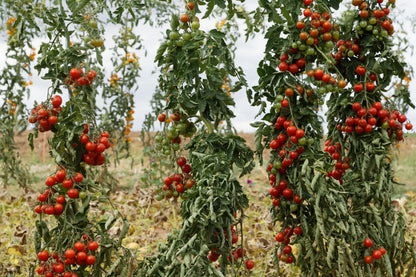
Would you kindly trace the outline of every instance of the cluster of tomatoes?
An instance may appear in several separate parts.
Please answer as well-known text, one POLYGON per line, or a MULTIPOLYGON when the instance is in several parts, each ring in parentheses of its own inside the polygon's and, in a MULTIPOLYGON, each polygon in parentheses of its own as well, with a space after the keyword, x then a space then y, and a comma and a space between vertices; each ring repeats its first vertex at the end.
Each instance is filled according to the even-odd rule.
POLYGON ((294 262, 294 257, 292 251, 292 247, 289 245, 291 236, 295 234, 298 236, 302 234, 303 232, 301 227, 297 227, 293 228, 288 227, 284 229, 284 232, 280 232, 276 234, 275 238, 277 242, 281 243, 283 247, 282 252, 278 253, 278 258, 282 261, 287 263, 290 264, 294 262))
POLYGON ((357 117, 348 117, 345 121, 345 125, 338 125, 337 127, 339 131, 344 132, 350 134, 354 132, 359 134, 364 133, 370 133, 374 128, 379 127, 383 129, 387 130, 389 137, 398 141, 403 140, 403 124, 405 124, 404 126, 407 130, 411 130, 413 127, 411 123, 405 123, 407 119, 405 115, 401 114, 397 111, 390 112, 389 110, 383 108, 382 102, 376 102, 368 109, 361 106, 361 104, 357 102, 352 104, 352 109, 357 112, 357 117))
POLYGON ((335 180, 339 180, 340 184, 344 183, 341 179, 347 169, 349 169, 349 165, 350 159, 346 157, 342 158, 340 153, 341 149, 341 145, 339 142, 335 143, 330 140, 326 140, 324 148, 323 151, 330 154, 331 158, 336 161, 335 164, 335 169, 327 173, 327 177, 331 177, 335 179, 335 180))
POLYGON ((316 69, 312 69, 308 71, 307 76, 315 81, 320 81, 319 88, 318 92, 321 94, 325 94, 327 92, 333 91, 336 85, 340 88, 345 88, 347 84, 345 80, 340 80, 338 81, 329 74, 325 73, 322 69, 318 68, 316 69))
POLYGON ((389 4, 394 3, 394 0, 387 1, 387 5, 382 8, 381 5, 385 0, 377 0, 378 8, 371 10, 369 3, 365 2, 362 0, 353 0, 352 3, 355 6, 359 7, 360 11, 359 14, 361 19, 360 20, 358 28, 356 28, 359 33, 362 34, 365 32, 370 32, 374 35, 380 35, 383 37, 391 36, 394 32, 394 28, 391 19, 387 16, 391 13, 388 7, 389 4))
MULTIPOLYGON (((196 126, 185 117, 181 116, 179 112, 175 112, 171 114, 170 114, 168 119, 165 113, 162 113, 158 115, 158 121, 163 123, 167 123, 168 124, 172 122, 172 126, 169 128, 167 136, 168 140, 169 140, 173 143, 180 144, 181 140, 180 135, 182 135, 186 137, 192 137, 196 131, 196 126)), ((178 149, 173 148, 176 150, 178 149)))
POLYGON ((73 199, 78 198, 79 194, 79 189, 73 188, 74 184, 81 183, 84 177, 81 173, 75 173, 74 175, 67 178, 66 169, 61 169, 56 172, 55 176, 50 176, 46 179, 45 184, 49 187, 45 191, 38 196, 38 200, 43 204, 35 207, 35 212, 39 214, 44 213, 50 215, 59 215, 63 213, 64 206, 65 202, 65 195, 58 195, 54 200, 53 198, 56 191, 52 188, 58 184, 62 184, 63 188, 68 191, 66 192, 68 197, 73 199))
POLYGON ((182 173, 171 174, 164 179, 164 184, 162 188, 164 192, 164 194, 156 199, 159 200, 163 199, 163 195, 166 198, 177 197, 184 193, 186 189, 192 188, 195 183, 195 179, 194 181, 191 174, 190 174, 192 169, 191 165, 187 163, 186 157, 179 157, 177 160, 177 164, 181 169, 182 173))
MULTIPOLYGON (((304 52, 307 56, 312 56, 317 54, 315 48, 316 45, 325 52, 329 52, 332 48, 334 44, 332 43, 337 41, 339 37, 339 26, 330 22, 330 16, 326 11, 321 14, 317 12, 313 12, 308 8, 304 8, 303 13, 304 18, 298 21, 296 25, 297 29, 299 32, 299 40, 293 43, 290 51, 295 54, 299 52, 304 52)), ((314 1, 307 1, 304 5, 308 6, 314 1)))
MULTIPOLYGON (((228 255, 228 259, 230 263, 234 263, 239 259, 243 257, 246 257, 246 250, 240 247, 233 251, 228 255)), ((208 259, 212 262, 214 262, 218 260, 221 255, 222 254, 218 253, 218 249, 216 248, 212 248, 208 255, 208 259)), ((231 225, 231 243, 235 245, 238 241, 238 235, 235 229, 234 225, 231 225)), ((250 270, 254 267, 254 261, 250 260, 246 260, 245 263, 247 269, 250 270)), ((217 234, 214 229, 213 233, 213 237, 216 238, 218 237, 218 234, 217 234)), ((224 230, 224 235, 226 239, 228 237, 227 232, 228 231, 224 230)))
POLYGON ((88 135, 89 130, 87 125, 86 125, 82 135, 80 137, 80 142, 85 145, 85 151, 82 156, 84 162, 89 165, 101 165, 105 163, 105 158, 104 151, 112 146, 109 141, 109 133, 105 131, 100 134, 100 138, 90 142, 90 138, 88 135))
POLYGON ((331 55, 337 62, 337 63, 345 57, 347 56, 351 58, 352 57, 356 55, 359 55, 360 51, 360 47, 357 40, 356 42, 351 41, 350 41, 341 40, 337 41, 337 46, 338 52, 334 54, 332 52, 331 55))
POLYGON ((84 76, 84 71, 80 68, 72 68, 69 73, 69 77, 68 79, 68 75, 65 80, 66 84, 70 85, 74 85, 75 84, 79 86, 92 85, 93 81, 97 76, 97 73, 93 70, 88 71, 84 76))
POLYGON ((83 239, 88 241, 87 245, 79 241, 74 244, 74 249, 69 249, 64 253, 65 259, 61 258, 57 253, 49 253, 48 251, 44 250, 38 253, 38 258, 41 264, 36 270, 38 274, 47 277, 54 277, 58 276, 67 277, 77 277, 78 275, 72 271, 65 271, 69 266, 76 264, 81 266, 84 265, 92 265, 96 262, 96 257, 88 252, 91 252, 95 253, 99 246, 96 241, 91 241, 85 234, 83 239), (61 274, 63 275, 56 275, 61 274))
POLYGON ((39 132, 45 132, 51 130, 52 126, 56 124, 58 121, 57 115, 61 112, 62 108, 61 109, 62 99, 60 95, 54 95, 51 100, 52 107, 48 108, 49 105, 45 104, 39 104, 36 108, 32 110, 31 115, 28 120, 30 123, 35 124, 37 121, 39 124, 39 132))
MULTIPOLYGON (((377 249, 372 252, 372 256, 368 255, 364 257, 364 262, 368 264, 374 263, 373 262, 373 258, 376 260, 380 259, 385 253, 386 255, 386 249, 384 248, 380 248, 378 249, 377 249)), ((371 239, 368 238, 364 240, 364 245, 368 248, 369 248, 373 247, 373 243, 371 239)))

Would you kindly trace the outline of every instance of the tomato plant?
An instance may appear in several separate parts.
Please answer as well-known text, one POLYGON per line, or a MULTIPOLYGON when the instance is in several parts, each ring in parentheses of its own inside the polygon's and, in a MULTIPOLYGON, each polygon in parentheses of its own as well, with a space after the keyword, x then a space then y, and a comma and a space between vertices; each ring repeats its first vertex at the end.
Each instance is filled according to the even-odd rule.
POLYGON ((253 104, 261 107, 262 120, 253 124, 256 128, 256 145, 259 155, 266 148, 271 148, 271 156, 267 169, 271 187, 269 192, 273 202, 271 213, 274 220, 280 223, 274 259, 277 269, 283 263, 295 263, 303 272, 311 275, 315 272, 325 275, 374 276, 378 274, 395 275, 402 271, 403 261, 411 259, 412 252, 404 238, 405 230, 403 216, 391 206, 392 188, 395 183, 389 161, 390 146, 403 139, 403 124, 407 120, 404 114, 408 107, 414 107, 405 88, 399 84, 386 94, 392 83, 405 78, 408 67, 392 49, 391 37, 394 31, 392 22, 388 16, 391 3, 352 1, 354 8, 344 13, 342 22, 332 17, 329 8, 338 9, 340 1, 293 1, 284 5, 266 2, 263 6, 271 21, 276 22, 267 32, 266 56, 260 63, 258 70, 260 81, 255 94, 250 96, 253 104), (318 142, 322 137, 322 125, 316 111, 325 99, 327 104, 328 135, 323 150, 318 142), (295 70, 300 59, 305 59, 304 69, 295 70), (285 20, 278 19, 272 11, 278 8, 285 20), (295 245, 300 249, 298 254, 293 254, 290 245, 295 245), (298 129, 303 131, 303 138, 294 137, 298 129), (393 239, 389 231, 397 234, 393 239), (377 261, 383 256, 383 262, 377 261))

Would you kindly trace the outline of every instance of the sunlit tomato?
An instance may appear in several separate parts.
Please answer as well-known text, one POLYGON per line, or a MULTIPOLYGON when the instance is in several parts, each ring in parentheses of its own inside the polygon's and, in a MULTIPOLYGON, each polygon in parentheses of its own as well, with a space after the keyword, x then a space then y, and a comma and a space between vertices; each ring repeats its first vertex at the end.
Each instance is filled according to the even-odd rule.
POLYGON ((49 258, 49 253, 45 250, 38 253, 38 259, 41 261, 47 261, 49 258))
POLYGON ((373 243, 371 239, 368 238, 364 240, 364 245, 369 248, 373 246, 373 243))
POLYGON ((187 23, 189 20, 190 19, 188 15, 186 14, 182 14, 180 18, 180 21, 184 23, 187 23))
POLYGON ((72 188, 68 190, 67 194, 70 198, 75 199, 73 198, 78 198, 79 194, 78 190, 73 188, 72 188))
POLYGON ((96 251, 98 248, 98 243, 96 241, 92 241, 88 243, 88 246, 89 250, 94 251, 96 251))
POLYGON ((62 104, 62 100, 61 96, 57 95, 54 95, 52 99, 52 104, 54 107, 58 107, 62 104))
POLYGON ((81 72, 76 68, 72 68, 70 71, 70 75, 73 80, 74 80, 80 77, 81 72))
POLYGON ((376 260, 381 258, 382 256, 382 255, 381 251, 377 250, 374 250, 372 255, 375 260, 376 258, 376 260))
POLYGON ((373 258, 370 256, 365 256, 364 261, 366 264, 371 264, 373 262, 373 258))

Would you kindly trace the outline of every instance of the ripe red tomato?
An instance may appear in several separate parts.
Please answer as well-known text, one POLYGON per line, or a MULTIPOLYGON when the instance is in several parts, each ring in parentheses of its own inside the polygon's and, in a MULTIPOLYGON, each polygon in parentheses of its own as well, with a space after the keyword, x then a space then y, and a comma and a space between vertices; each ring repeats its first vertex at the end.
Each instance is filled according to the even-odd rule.
POLYGON ((295 227, 293 230, 296 235, 299 235, 303 233, 301 232, 303 232, 301 227, 295 227))
POLYGON ((270 148, 274 150, 276 150, 280 145, 277 139, 273 140, 272 140, 270 144, 270 148))
POLYGON ((287 132, 289 136, 292 136, 296 134, 297 128, 294 126, 288 126, 287 128, 287 132))
POLYGON ((75 250, 79 252, 84 250, 85 246, 83 243, 78 241, 78 243, 77 241, 74 245, 75 250))
POLYGON ((38 259, 41 261, 47 261, 49 258, 49 253, 45 250, 38 253, 38 259))
POLYGON ((78 190, 73 188, 69 189, 67 193, 70 198, 75 199, 73 198, 78 198, 79 194, 78 190))
POLYGON ((87 265, 91 265, 95 263, 96 259, 95 256, 91 255, 88 255, 86 258, 86 263, 87 265))
POLYGON ((283 62, 289 58, 287 54, 285 53, 281 55, 280 60, 282 62, 283 62))
POLYGON ((190 18, 189 17, 187 14, 182 14, 180 18, 181 22, 186 23, 188 22, 190 18))
POLYGON ((50 176, 46 179, 45 184, 49 187, 51 187, 56 184, 56 180, 54 176, 50 176))
POLYGON ((83 175, 80 173, 78 172, 74 174, 73 177, 75 181, 75 182, 79 183, 83 181, 83 175))
POLYGON ((67 179, 62 182, 63 186, 64 187, 68 189, 72 187, 74 183, 72 179, 73 178, 68 178, 70 179, 67 179))
POLYGON ((293 191, 294 190, 290 189, 287 188, 283 190, 282 194, 285 198, 290 199, 293 197, 293 191))
POLYGON ((277 233, 275 237, 276 241, 281 242, 283 242, 285 238, 285 237, 284 233, 280 232, 278 233, 277 233))
POLYGON ((406 123, 405 126, 406 130, 411 130, 413 127, 411 123, 406 123))
POLYGON ((245 263, 247 269, 250 270, 254 267, 254 262, 250 260, 247 260, 245 263))
POLYGON ((298 29, 303 29, 305 27, 305 23, 302 21, 298 21, 296 26, 297 26, 298 29))
POLYGON ((324 73, 323 70, 319 69, 316 69, 314 72, 314 76, 316 80, 321 80, 323 76, 324 73))
POLYGON ((83 144, 87 144, 90 140, 88 135, 85 134, 80 137, 80 142, 83 144))
POLYGON ((373 246, 373 243, 371 239, 368 238, 364 240, 364 245, 369 248, 373 246))
POLYGON ((52 104, 54 107, 58 107, 62 104, 62 100, 61 96, 58 95, 54 95, 52 98, 52 104))
POLYGON ((381 110, 382 108, 382 104, 379 102, 375 102, 373 105, 373 107, 377 109, 377 110, 381 110))
POLYGON ((63 169, 60 170, 56 173, 55 178, 57 183, 61 183, 65 178, 66 174, 66 171, 63 169))
POLYGON ((66 258, 71 259, 75 258, 76 252, 72 249, 68 249, 67 251, 66 249, 65 256, 66 258))
POLYGON ((92 241, 88 243, 88 246, 89 250, 94 251, 96 251, 97 250, 99 245, 98 244, 96 241, 92 241))
POLYGON ((363 89, 363 84, 359 83, 357 84, 355 84, 354 87, 354 91, 357 92, 361 92, 363 89))
POLYGON ((86 146, 87 151, 94 152, 96 149, 96 144, 92 142, 88 142, 87 141, 86 146))
POLYGON ((383 256, 386 252, 386 249, 384 248, 380 248, 379 250, 382 254, 383 256))
POLYGON ((183 193, 185 190, 185 188, 183 184, 180 183, 176 185, 176 191, 179 193, 183 193))
POLYGON ((372 91, 375 89, 375 84, 371 82, 372 83, 368 82, 366 84, 366 90, 371 92, 372 91))
POLYGON ((290 97, 294 95, 294 92, 292 88, 287 88, 285 91, 285 95, 288 97, 290 97))
POLYGON ((182 171, 185 173, 190 173, 191 171, 191 166, 188 164, 186 164, 182 166, 182 171))
POLYGON ((63 273, 65 270, 64 264, 60 263, 59 263, 55 265, 54 268, 55 272, 58 273, 63 273))
POLYGON ((53 205, 54 211, 54 213, 55 215, 59 215, 63 213, 63 209, 64 209, 63 205, 59 203, 57 203, 57 205, 56 203, 54 207, 53 205))
POLYGON ((398 120, 400 123, 404 123, 406 120, 407 119, 405 115, 401 114, 403 115, 399 115, 398 120))
POLYGON ((77 68, 72 68, 70 71, 70 75, 72 80, 74 80, 80 77, 81 73, 77 68))
POLYGON ((281 62, 279 65, 279 70, 282 71, 287 71, 289 67, 287 63, 285 62, 281 62))
POLYGON ((105 151, 106 147, 103 143, 98 143, 100 144, 96 145, 96 147, 95 151, 99 153, 103 153, 105 151))
POLYGON ((370 73, 369 75, 369 79, 372 81, 376 81, 377 79, 377 75, 374 73, 370 73))
POLYGON ((288 107, 289 105, 289 101, 287 99, 283 99, 281 102, 281 106, 284 107, 288 107))
POLYGON ((34 211, 39 214, 43 213, 42 212, 42 209, 40 205, 39 205, 35 207, 34 211))
POLYGON ((373 262, 373 258, 370 256, 365 256, 364 261, 366 264, 371 264, 373 262))
POLYGON ((306 17, 310 17, 312 13, 310 9, 306 9, 303 11, 303 15, 306 17))
POLYGON ((77 262, 78 260, 81 261, 85 261, 87 257, 86 253, 81 251, 82 252, 78 252, 76 256, 77 262))
POLYGON ((363 75, 364 75, 366 71, 365 67, 362 67, 360 64, 358 67, 357 65, 356 72, 357 74, 362 76, 363 75))
POLYGON ((41 202, 45 202, 47 199, 47 195, 45 194, 41 194, 38 196, 38 200, 41 202))
POLYGON ((286 254, 290 254, 292 251, 292 249, 290 245, 286 245, 283 250, 283 253, 286 254))
POLYGON ((87 74, 87 78, 91 80, 96 78, 97 75, 95 71, 93 70, 89 71, 87 74))
POLYGON ((381 251, 377 250, 373 251, 373 255, 372 253, 373 258, 377 260, 378 259, 380 259, 382 255, 381 251))
POLYGON ((158 117, 158 121, 160 122, 164 122, 166 119, 166 114, 162 113, 163 114, 159 114, 158 117))

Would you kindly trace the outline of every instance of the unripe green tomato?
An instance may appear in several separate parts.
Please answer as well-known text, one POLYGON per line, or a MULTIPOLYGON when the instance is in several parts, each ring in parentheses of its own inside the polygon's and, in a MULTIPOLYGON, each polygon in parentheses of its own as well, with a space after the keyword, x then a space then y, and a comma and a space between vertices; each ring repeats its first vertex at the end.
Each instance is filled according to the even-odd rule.
POLYGON ((334 40, 338 40, 340 35, 339 31, 333 31, 332 33, 332 37, 334 40))
POLYGON ((309 47, 307 50, 307 55, 314 55, 315 54, 315 50, 313 48, 309 47))
POLYGON ((82 32, 86 31, 84 27, 81 26, 79 29, 80 32, 82 32))
POLYGON ((174 143, 173 142, 172 147, 174 151, 178 151, 180 149, 180 145, 178 143, 174 143))
POLYGON ((157 201, 161 201, 164 197, 164 195, 162 194, 157 194, 155 197, 155 198, 157 201))
POLYGON ((307 144, 312 145, 313 144, 315 140, 312 138, 308 138, 307 140, 307 144))
POLYGON ((178 197, 179 195, 179 193, 175 190, 174 192, 173 190, 173 195, 174 197, 178 197))
POLYGON ((280 102, 285 98, 281 95, 277 95, 275 101, 280 104, 280 102))
POLYGON ((368 25, 367 24, 366 31, 372 31, 373 29, 373 25, 368 25))
POLYGON ((279 102, 280 103, 275 103, 273 106, 274 108, 280 110, 281 108, 281 103, 279 102))
POLYGON ((200 23, 197 21, 193 21, 191 25, 191 28, 194 30, 198 30, 200 27, 200 23))
POLYGON ((332 41, 326 41, 325 43, 325 47, 330 49, 333 48, 334 45, 332 41))
POLYGON ((277 174, 278 173, 278 169, 277 169, 273 167, 270 172, 273 174, 277 174))
POLYGON ((355 30, 358 31, 362 30, 362 27, 359 25, 355 27, 355 30))
POLYGON ((177 32, 173 31, 171 31, 169 35, 169 37, 171 40, 175 40, 179 38, 179 34, 177 32))
POLYGON ((384 129, 388 129, 389 127, 388 121, 384 121, 386 122, 383 122, 382 127, 384 129))
POLYGON ((289 204, 288 203, 286 200, 282 200, 280 203, 280 206, 285 207, 289 204))
POLYGON ((300 51, 305 51, 307 48, 308 47, 304 44, 300 44, 302 45, 298 45, 300 46, 298 47, 300 51))
POLYGON ((184 40, 180 39, 181 40, 176 41, 176 46, 181 47, 184 45, 184 40))
POLYGON ((331 91, 333 90, 333 86, 331 84, 327 84, 326 87, 326 91, 330 92, 331 91))
POLYGON ((380 33, 382 37, 387 37, 388 35, 388 34, 387 30, 382 30, 380 33))
POLYGON ((306 40, 306 44, 309 45, 313 45, 314 43, 314 39, 311 37, 310 37, 306 40))
POLYGON ((379 30, 377 29, 373 29, 373 32, 372 30, 373 35, 378 35, 379 34, 379 30))
POLYGON ((79 198, 81 199, 85 199, 87 195, 86 192, 82 191, 79 193, 79 198))
POLYGON ((298 140, 298 144, 302 146, 305 145, 306 145, 307 141, 308 140, 304 137, 303 137, 299 139, 298 140))
POLYGON ((298 205, 296 204, 291 204, 290 207, 290 211, 293 212, 294 212, 298 209, 298 205))
POLYGON ((189 32, 185 32, 182 36, 182 38, 186 41, 190 40, 192 37, 190 33, 189 32))
POLYGON ((278 169, 280 169, 282 165, 283 164, 279 161, 275 161, 273 165, 273 168, 278 169))
POLYGON ((371 17, 368 21, 371 25, 375 25, 377 21, 378 20, 374 17, 371 17))
POLYGON ((361 28, 365 28, 368 24, 369 23, 365 20, 361 20, 363 21, 360 21, 359 25, 361 28))
POLYGON ((299 45, 303 44, 302 41, 299 40, 294 43, 292 43, 292 47, 296 49, 297 47, 298 49, 299 45))
POLYGON ((163 154, 166 155, 170 155, 171 154, 171 150, 169 149, 167 150, 163 150, 163 154))
POLYGON ((161 142, 163 140, 161 136, 160 135, 156 135, 155 137, 155 141, 157 142, 161 142))
POLYGON ((353 57, 355 53, 354 52, 353 50, 349 50, 348 52, 348 56, 351 57, 353 57))
POLYGON ((92 39, 88 36, 85 36, 83 39, 83 40, 85 43, 89 43, 91 40, 92 39))
POLYGON ((320 94, 325 94, 326 92, 326 88, 324 87, 320 87, 318 91, 320 94))
POLYGON ((95 28, 93 29, 97 28, 97 22, 94 20, 90 20, 89 23, 89 27, 91 28, 95 28))

